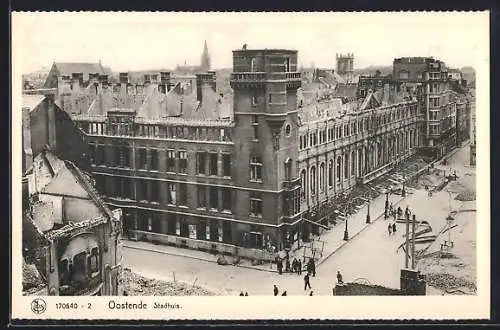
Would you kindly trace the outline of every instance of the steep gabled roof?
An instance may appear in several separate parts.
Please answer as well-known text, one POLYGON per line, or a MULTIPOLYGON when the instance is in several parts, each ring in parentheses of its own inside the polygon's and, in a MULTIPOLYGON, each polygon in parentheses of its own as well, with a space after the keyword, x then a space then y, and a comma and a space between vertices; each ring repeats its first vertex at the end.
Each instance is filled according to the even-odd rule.
POLYGON ((74 73, 83 73, 84 80, 89 80, 89 74, 96 73, 105 75, 110 73, 109 67, 105 69, 100 63, 89 63, 67 62, 56 62, 54 64, 59 71, 61 75, 65 75, 70 76, 74 73))

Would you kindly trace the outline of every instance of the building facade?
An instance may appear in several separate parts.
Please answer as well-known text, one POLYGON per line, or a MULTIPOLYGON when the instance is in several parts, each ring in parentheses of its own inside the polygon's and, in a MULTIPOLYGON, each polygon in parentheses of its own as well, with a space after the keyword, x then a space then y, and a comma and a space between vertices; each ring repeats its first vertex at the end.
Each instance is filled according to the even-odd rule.
MULTIPOLYGON (((108 204, 123 210, 124 228, 127 237, 215 252, 274 259, 274 254, 268 252, 290 248, 299 238, 306 239, 318 227, 325 226, 325 219, 311 219, 309 212, 319 204, 351 190, 359 183, 364 184, 387 172, 429 144, 429 139, 441 131, 428 134, 429 112, 439 109, 437 124, 445 132, 456 131, 456 104, 445 100, 441 116, 441 103, 429 105, 429 99, 440 91, 432 86, 427 62, 420 64, 422 76, 404 71, 417 71, 412 65, 394 65, 397 78, 387 82, 387 77, 367 78, 374 88, 365 85, 366 97, 357 97, 356 86, 349 86, 349 91, 321 98, 315 102, 301 105, 296 93, 303 81, 297 67, 297 52, 290 50, 251 50, 246 48, 233 51, 233 71, 230 77, 232 100, 218 90, 214 72, 197 73, 190 81, 174 81, 168 72, 160 73, 160 79, 150 77, 141 85, 130 85, 124 72, 118 85, 108 84, 103 78, 95 85, 92 106, 74 112, 72 117, 86 134, 91 151, 93 175, 108 204)), ((352 70, 349 62, 345 70, 352 70)))
POLYGON ((354 55, 353 53, 349 53, 347 54, 336 54, 337 72, 340 76, 344 77, 346 83, 350 83, 353 82, 354 76, 354 55))

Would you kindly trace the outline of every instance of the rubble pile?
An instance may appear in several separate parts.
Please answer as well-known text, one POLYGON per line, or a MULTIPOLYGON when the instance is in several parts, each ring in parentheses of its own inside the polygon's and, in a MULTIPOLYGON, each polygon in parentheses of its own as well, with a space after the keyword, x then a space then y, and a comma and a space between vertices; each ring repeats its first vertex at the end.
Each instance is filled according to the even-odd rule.
POLYGON ((44 282, 41 276, 36 267, 36 266, 26 263, 23 259, 23 270, 22 268, 23 275, 23 279, 22 283, 23 287, 23 290, 29 290, 29 289, 37 287, 44 283, 44 282))
POLYGON ((460 278, 448 273, 430 273, 426 274, 427 284, 436 288, 446 291, 451 291, 455 289, 462 288, 466 288, 471 291, 476 292, 477 289, 476 284, 463 278, 460 278))
POLYGON ((472 201, 476 200, 476 194, 474 191, 466 190, 457 195, 455 198, 455 200, 466 202, 464 201, 472 201))
POLYGON ((124 294, 131 296, 211 296, 215 294, 201 287, 180 282, 170 282, 153 279, 149 279, 134 273, 129 269, 123 269, 122 276, 124 294))

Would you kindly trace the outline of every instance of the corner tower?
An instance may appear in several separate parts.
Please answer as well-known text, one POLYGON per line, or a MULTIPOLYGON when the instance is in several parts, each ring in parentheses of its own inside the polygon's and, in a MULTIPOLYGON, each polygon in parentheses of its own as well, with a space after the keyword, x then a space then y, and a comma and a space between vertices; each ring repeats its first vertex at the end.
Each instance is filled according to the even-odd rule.
POLYGON ((252 50, 245 49, 233 51, 233 72, 230 79, 230 84, 234 91, 233 96, 235 124, 233 136, 237 156, 233 163, 234 179, 236 185, 247 188, 243 193, 238 216, 254 222, 267 224, 268 233, 278 249, 286 247, 287 241, 300 217, 299 195, 300 191, 300 179, 298 178, 296 166, 298 158, 298 127, 297 90, 301 84, 301 76, 297 69, 297 51, 276 49, 252 50), (254 198, 263 208, 256 214, 252 204, 254 198), (245 207, 249 199, 251 205, 245 207))

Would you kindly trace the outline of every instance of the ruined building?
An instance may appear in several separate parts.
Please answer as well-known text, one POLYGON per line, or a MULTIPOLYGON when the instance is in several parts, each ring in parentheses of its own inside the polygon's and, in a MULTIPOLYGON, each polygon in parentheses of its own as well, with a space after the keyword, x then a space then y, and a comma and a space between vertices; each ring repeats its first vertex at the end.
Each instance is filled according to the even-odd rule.
POLYGON ((121 254, 120 250, 121 210, 110 210, 93 187, 93 179, 83 170, 90 168, 85 159, 88 147, 85 135, 78 129, 68 115, 55 104, 54 99, 55 89, 29 91, 31 95, 23 95, 23 229, 23 292, 28 295, 120 295, 121 254))

